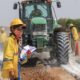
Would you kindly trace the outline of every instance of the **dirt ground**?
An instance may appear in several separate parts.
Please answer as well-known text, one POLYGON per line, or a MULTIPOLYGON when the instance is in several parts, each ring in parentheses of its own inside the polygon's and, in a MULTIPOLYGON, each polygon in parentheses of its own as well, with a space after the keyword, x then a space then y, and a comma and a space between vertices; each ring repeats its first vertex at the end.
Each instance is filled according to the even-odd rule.
POLYGON ((50 68, 45 68, 44 66, 40 65, 39 65, 35 67, 26 67, 28 68, 22 67, 21 70, 22 70, 21 73, 22 80, 77 80, 75 78, 63 69, 58 67, 50 68))
MULTIPOLYGON (((75 79, 72 75, 66 72, 66 71, 60 68, 53 68, 48 71, 46 69, 43 65, 38 65, 36 67, 23 67, 21 68, 21 78, 22 78, 22 80, 80 80, 80 79, 75 79), (59 75, 60 74, 60 75, 59 75)), ((79 47, 80 47, 80 44, 79 44, 79 47)), ((80 42, 79 42, 80 43, 80 42)))

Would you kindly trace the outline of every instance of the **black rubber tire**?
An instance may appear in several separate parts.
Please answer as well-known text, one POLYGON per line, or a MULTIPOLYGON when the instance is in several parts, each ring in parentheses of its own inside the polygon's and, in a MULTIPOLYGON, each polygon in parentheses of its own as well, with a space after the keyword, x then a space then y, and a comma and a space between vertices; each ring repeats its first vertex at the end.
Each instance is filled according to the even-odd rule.
POLYGON ((68 36, 67 32, 58 32, 56 35, 56 45, 57 43, 56 50, 56 57, 59 64, 67 64, 69 60, 69 55, 70 45, 68 36))

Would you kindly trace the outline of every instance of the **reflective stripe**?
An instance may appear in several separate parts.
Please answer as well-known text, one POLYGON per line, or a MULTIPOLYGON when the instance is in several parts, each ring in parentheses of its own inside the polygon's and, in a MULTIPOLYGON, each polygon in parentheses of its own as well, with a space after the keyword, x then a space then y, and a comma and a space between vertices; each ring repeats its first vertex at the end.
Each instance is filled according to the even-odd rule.
POLYGON ((3 61, 3 62, 8 61, 12 61, 13 59, 4 58, 3 61))
POLYGON ((18 55, 18 53, 14 53, 14 55, 18 55))

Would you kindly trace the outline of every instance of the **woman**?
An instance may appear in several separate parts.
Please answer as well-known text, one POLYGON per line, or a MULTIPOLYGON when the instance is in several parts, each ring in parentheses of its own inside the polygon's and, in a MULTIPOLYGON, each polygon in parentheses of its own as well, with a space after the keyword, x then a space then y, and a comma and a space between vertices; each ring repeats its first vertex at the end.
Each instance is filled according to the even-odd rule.
POLYGON ((19 80, 18 77, 18 62, 19 52, 18 54, 19 50, 18 51, 19 47, 19 41, 22 36, 23 32, 23 29, 26 27, 24 23, 19 19, 14 19, 11 23, 10 27, 10 31, 11 31, 10 35, 4 46, 4 54, 3 59, 2 74, 3 80, 19 80))

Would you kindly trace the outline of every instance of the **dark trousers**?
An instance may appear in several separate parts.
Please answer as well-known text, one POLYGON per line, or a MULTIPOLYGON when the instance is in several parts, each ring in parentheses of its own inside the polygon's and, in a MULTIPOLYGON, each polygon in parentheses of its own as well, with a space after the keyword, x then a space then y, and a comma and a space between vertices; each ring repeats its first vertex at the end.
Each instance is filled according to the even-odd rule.
POLYGON ((21 80, 20 74, 21 72, 21 65, 18 61, 18 80, 21 80))

